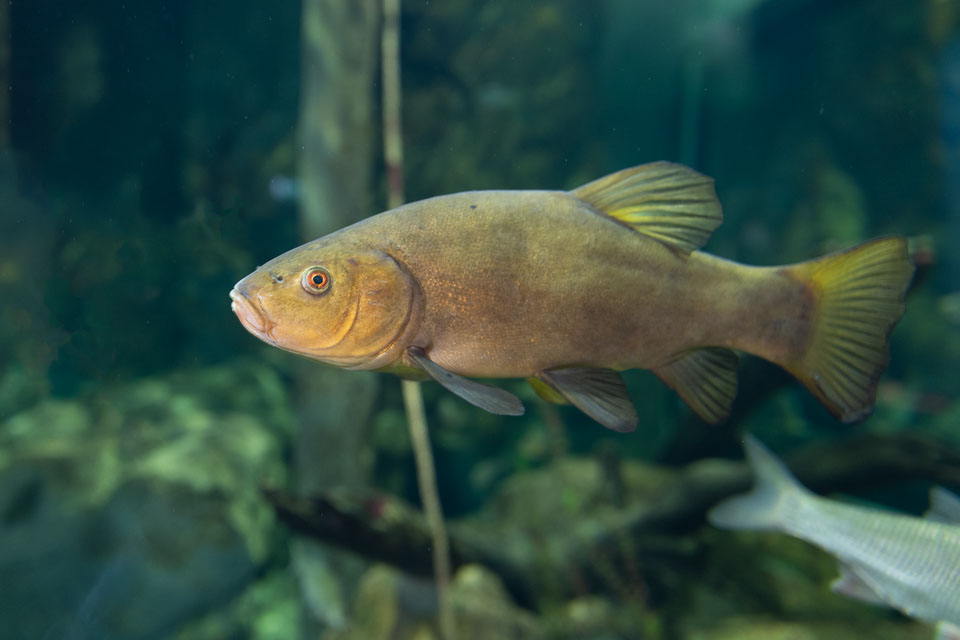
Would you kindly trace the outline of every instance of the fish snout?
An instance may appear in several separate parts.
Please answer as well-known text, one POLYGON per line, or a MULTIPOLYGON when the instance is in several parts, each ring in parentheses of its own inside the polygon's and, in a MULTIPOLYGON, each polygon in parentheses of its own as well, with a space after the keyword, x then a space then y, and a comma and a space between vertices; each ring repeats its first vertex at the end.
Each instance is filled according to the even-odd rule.
POLYGON ((229 295, 231 299, 231 308, 243 326, 250 332, 261 337, 265 337, 267 333, 267 323, 263 315, 254 305, 247 296, 235 287, 231 290, 229 295))

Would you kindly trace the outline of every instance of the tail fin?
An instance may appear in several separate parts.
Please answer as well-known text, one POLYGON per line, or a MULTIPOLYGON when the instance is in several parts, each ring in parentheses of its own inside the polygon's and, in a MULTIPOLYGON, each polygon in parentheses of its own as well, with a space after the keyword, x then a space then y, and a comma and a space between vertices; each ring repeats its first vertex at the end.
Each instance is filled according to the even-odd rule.
POLYGON ((859 421, 872 414, 876 391, 876 382, 889 361, 888 337, 904 310, 904 296, 915 269, 908 256, 906 238, 889 237, 874 240, 852 249, 789 267, 788 272, 799 280, 809 283, 818 303, 807 348, 802 356, 786 366, 836 417, 845 422, 859 421))
POLYGON ((755 477, 754 487, 750 492, 724 500, 709 511, 707 518, 712 525, 725 529, 760 530, 781 530, 783 513, 795 509, 796 501, 807 494, 808 490, 798 483, 784 464, 758 440, 752 436, 746 435, 744 443, 747 458, 755 477))

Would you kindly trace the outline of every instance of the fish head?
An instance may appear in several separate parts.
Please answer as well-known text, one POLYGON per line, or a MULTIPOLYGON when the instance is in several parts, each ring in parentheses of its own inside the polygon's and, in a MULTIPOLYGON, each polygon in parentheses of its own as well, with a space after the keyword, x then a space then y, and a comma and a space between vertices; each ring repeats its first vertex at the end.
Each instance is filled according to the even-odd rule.
POLYGON ((276 347, 333 365, 350 369, 378 369, 388 366, 399 357, 417 332, 423 307, 423 296, 419 284, 405 266, 384 251, 314 241, 275 258, 238 282, 230 293, 232 309, 244 327, 255 336, 276 347))

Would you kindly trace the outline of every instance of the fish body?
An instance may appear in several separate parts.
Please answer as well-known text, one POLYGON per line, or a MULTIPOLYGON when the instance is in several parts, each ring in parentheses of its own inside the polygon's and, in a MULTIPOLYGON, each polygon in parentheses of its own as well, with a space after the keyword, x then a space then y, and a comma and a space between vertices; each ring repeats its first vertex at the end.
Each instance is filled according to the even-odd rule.
POLYGON ((748 436, 745 443, 748 459, 755 476, 755 487, 750 493, 723 501, 709 512, 708 519, 715 526, 727 529, 763 530, 778 531, 810 542, 837 557, 841 567, 841 575, 833 586, 834 590, 848 596, 897 609, 915 618, 934 624, 945 623, 944 630, 960 623, 960 521, 953 519, 958 515, 955 496, 939 488, 940 498, 934 497, 935 517, 920 518, 841 502, 817 496, 800 485, 778 459, 754 438, 748 436))
MULTIPOLYGON (((428 347, 431 360, 450 371, 466 377, 530 377, 540 371, 572 364, 621 370, 637 368, 652 369, 673 359, 677 353, 708 345, 740 347, 766 351, 795 349, 800 340, 782 341, 772 336, 762 345, 763 327, 777 322, 767 311, 775 306, 786 336, 802 335, 798 320, 806 302, 802 285, 771 269, 747 267, 699 252, 680 257, 661 242, 627 230, 613 219, 593 214, 585 203, 565 192, 533 191, 482 191, 442 196, 407 205, 371 218, 300 248, 297 256, 343 243, 361 247, 375 247, 395 257, 417 280, 416 302, 426 307, 412 343, 428 347), (782 299, 777 305, 759 304, 775 295, 782 299), (704 309, 711 309, 711 322, 703 322, 704 309)), ((370 368, 369 362, 355 368, 370 368)))
MULTIPOLYGON (((468 378, 529 378, 544 397, 571 402, 602 423, 619 431, 633 428, 637 417, 617 372, 637 368, 652 369, 708 421, 724 417, 736 390, 734 349, 753 353, 791 369, 842 419, 860 419, 872 406, 876 378, 886 363, 886 336, 902 312, 902 297, 913 270, 902 238, 888 238, 821 262, 781 267, 750 267, 697 251, 722 218, 711 179, 679 165, 657 162, 611 175, 573 191, 478 191, 441 196, 398 207, 311 242, 275 258, 239 282, 231 293, 234 310, 251 332, 276 346, 345 368, 382 370, 412 377, 431 377, 480 407, 499 413, 523 412, 516 397, 468 378), (850 356, 823 360, 821 319, 833 280, 855 271, 866 293, 853 301, 855 339, 867 343, 850 356), (306 279, 312 268, 324 282, 322 291, 306 279), (852 377, 855 383, 832 384, 852 377)), ((838 312, 833 331, 850 338, 847 306, 838 312)))

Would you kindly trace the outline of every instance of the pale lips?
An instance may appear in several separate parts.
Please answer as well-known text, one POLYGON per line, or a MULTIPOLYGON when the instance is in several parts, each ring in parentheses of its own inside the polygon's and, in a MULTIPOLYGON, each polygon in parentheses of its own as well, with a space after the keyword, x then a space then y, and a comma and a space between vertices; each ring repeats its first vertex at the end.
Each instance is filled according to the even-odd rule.
POLYGON ((231 309, 237 316, 243 326, 252 333, 259 336, 264 336, 266 333, 266 324, 262 315, 257 311, 249 300, 235 288, 230 291, 231 305, 231 309))

